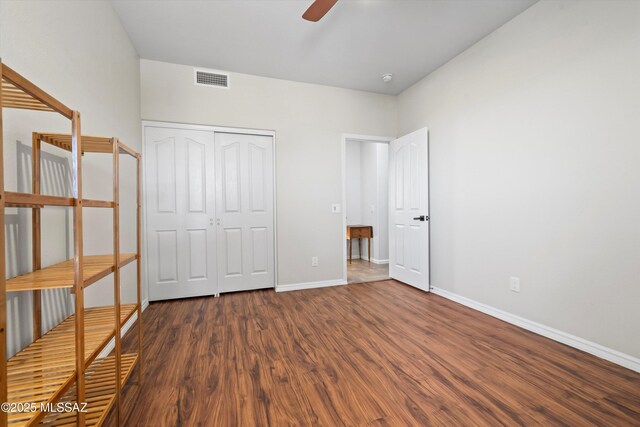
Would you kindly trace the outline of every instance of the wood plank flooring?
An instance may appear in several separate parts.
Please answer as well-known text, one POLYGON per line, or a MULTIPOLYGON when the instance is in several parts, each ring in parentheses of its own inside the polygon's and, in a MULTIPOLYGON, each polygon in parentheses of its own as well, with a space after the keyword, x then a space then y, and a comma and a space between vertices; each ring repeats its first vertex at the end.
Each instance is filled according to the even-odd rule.
MULTIPOLYGON (((639 374, 526 331, 447 300, 392 281, 283 293, 256 291, 152 304, 144 313, 144 384, 125 387, 122 418, 125 426, 493 426, 501 425, 640 426, 640 378, 639 374)), ((135 348, 133 337, 126 337, 125 347, 135 348)))
POLYGON ((370 282, 389 279, 389 268, 388 264, 379 264, 371 263, 366 260, 354 259, 351 263, 347 262, 347 279, 348 283, 357 283, 370 282))

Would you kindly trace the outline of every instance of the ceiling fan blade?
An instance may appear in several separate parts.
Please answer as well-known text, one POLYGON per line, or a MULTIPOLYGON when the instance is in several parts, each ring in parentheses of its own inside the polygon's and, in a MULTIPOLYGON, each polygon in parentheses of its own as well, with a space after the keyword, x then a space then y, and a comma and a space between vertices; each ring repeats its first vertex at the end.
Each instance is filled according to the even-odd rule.
POLYGON ((302 17, 306 20, 316 22, 320 20, 335 4, 338 0, 315 0, 313 4, 306 10, 302 17))

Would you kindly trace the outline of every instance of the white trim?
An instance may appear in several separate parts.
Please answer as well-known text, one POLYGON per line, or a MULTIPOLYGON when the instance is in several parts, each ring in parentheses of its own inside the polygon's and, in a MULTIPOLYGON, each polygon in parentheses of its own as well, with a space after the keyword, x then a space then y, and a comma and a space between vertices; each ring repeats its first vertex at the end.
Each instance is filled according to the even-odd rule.
POLYGON ((342 233, 343 261, 343 281, 347 283, 347 263, 348 259, 347 255, 346 234, 346 229, 347 225, 346 220, 346 143, 348 140, 353 141, 387 143, 389 143, 395 139, 395 137, 373 136, 343 133, 341 137, 341 167, 342 189, 342 233))
POLYGON ((341 199, 342 206, 341 210, 342 220, 342 229, 341 234, 342 238, 341 242, 343 250, 343 274, 342 279, 344 282, 348 282, 347 267, 347 260, 346 227, 346 187, 346 147, 347 135, 343 133, 341 140, 341 173, 342 189, 341 187, 342 195, 341 199))
POLYGON ((353 134, 343 133, 342 136, 343 141, 350 140, 364 142, 374 142, 389 143, 397 137, 377 136, 363 135, 357 134, 353 134))
POLYGON ((278 285, 275 289, 276 292, 283 292, 301 290, 334 286, 338 286, 347 285, 346 280, 336 279, 337 280, 332 280, 313 282, 294 284, 278 285))
MULTIPOLYGON (((115 338, 112 338, 109 342, 98 355, 97 358, 104 358, 108 356, 115 348, 115 338)), ((121 337, 124 337, 125 335, 134 324, 137 319, 137 311, 129 319, 121 328, 121 337)), ((141 307, 141 311, 144 312, 149 305, 149 300, 143 300, 141 307)))
POLYGON ((214 125, 187 123, 170 122, 147 120, 142 120, 142 127, 174 128, 190 130, 211 131, 225 133, 231 133, 255 135, 274 136, 275 138, 275 130, 256 129, 250 128, 230 127, 226 127, 214 125))
POLYGON ((147 185, 146 181, 147 157, 147 153, 145 140, 146 140, 145 130, 146 126, 145 121, 141 121, 141 133, 142 137, 141 146, 142 156, 141 163, 142 171, 141 175, 142 183, 142 193, 139 202, 141 205, 141 224, 137 225, 142 227, 142 258, 144 261, 141 266, 144 272, 143 277, 143 282, 141 285, 145 290, 145 294, 148 302, 150 296, 148 263, 147 260, 148 249, 147 228, 147 217, 146 219, 147 212, 146 205, 147 185))
POLYGON ((273 216, 274 250, 274 290, 278 285, 278 251, 277 238, 278 234, 277 221, 277 179, 276 138, 276 134, 273 130, 272 138, 272 142, 273 150, 272 154, 273 162, 273 216))
POLYGON ((606 347, 601 345, 567 333, 484 304, 437 287, 430 287, 433 293, 468 307, 540 335, 601 358, 624 367, 640 373, 640 359, 606 347))
MULTIPOLYGON (((143 243, 142 254, 144 259, 147 260, 147 228, 146 213, 144 199, 147 192, 146 173, 145 173, 147 157, 146 148, 146 141, 145 128, 150 127, 179 129, 205 131, 216 133, 230 133, 251 135, 268 136, 272 137, 273 153, 273 205, 274 221, 273 225, 274 235, 274 288, 278 287, 278 259, 277 208, 277 191, 276 134, 275 130, 245 128, 227 127, 212 125, 195 124, 147 120, 142 120, 142 142, 143 172, 142 176, 143 198, 142 203, 143 243)), ((146 295, 150 296, 148 263, 144 262, 144 272, 145 272, 143 285, 146 290, 146 295)), ((216 292, 211 295, 220 296, 218 284, 216 278, 216 292)))
MULTIPOLYGON (((387 259, 383 259, 381 260, 373 258, 372 257, 371 262, 375 264, 380 264, 380 265, 389 263, 389 260, 387 259)), ((356 260, 360 259, 366 261, 370 260, 367 258, 362 258, 359 256, 355 256, 351 258, 355 260, 356 260)), ((347 259, 347 265, 348 263, 348 257, 347 259)))

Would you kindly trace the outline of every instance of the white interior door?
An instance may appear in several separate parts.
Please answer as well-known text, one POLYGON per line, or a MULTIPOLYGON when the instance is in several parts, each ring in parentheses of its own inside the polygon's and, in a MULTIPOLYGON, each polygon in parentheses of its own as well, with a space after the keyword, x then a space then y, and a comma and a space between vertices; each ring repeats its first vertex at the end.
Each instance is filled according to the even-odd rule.
POLYGON ((390 277, 429 292, 429 226, 428 160, 428 130, 424 128, 390 142, 389 156, 389 240, 390 250, 389 271, 390 277))
POLYGON ((214 132, 157 127, 145 127, 145 144, 146 220, 149 294, 151 300, 159 300, 216 294, 214 202, 214 173, 214 132))
POLYGON ((275 287, 274 238, 274 213, 273 138, 269 136, 250 135, 227 133, 216 133, 215 140, 216 177, 217 264, 219 292, 227 292, 275 287))

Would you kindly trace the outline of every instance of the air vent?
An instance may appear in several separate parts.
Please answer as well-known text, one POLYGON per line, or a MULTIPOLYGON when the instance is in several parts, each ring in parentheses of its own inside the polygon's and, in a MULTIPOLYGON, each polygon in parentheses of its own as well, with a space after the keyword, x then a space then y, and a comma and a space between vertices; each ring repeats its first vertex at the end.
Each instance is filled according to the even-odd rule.
POLYGON ((197 85, 214 87, 229 88, 229 76, 226 74, 211 71, 199 70, 195 69, 195 84, 197 85))

